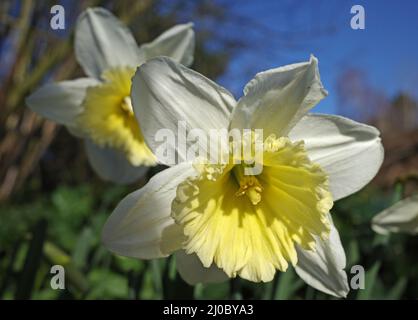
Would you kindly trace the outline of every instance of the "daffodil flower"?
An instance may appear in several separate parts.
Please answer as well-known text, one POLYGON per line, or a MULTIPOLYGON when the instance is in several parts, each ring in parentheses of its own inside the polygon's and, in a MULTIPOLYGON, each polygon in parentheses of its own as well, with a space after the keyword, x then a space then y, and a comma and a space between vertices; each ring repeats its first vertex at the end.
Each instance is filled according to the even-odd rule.
POLYGON ((228 91, 205 77, 165 57, 156 58, 139 67, 133 79, 131 95, 134 109, 146 141, 155 155, 160 143, 154 139, 159 129, 169 129, 176 134, 178 121, 186 121, 188 129, 199 128, 209 132, 214 129, 262 129, 264 133, 262 173, 258 175, 248 176, 242 174, 243 164, 218 165, 214 164, 200 165, 190 161, 178 145, 168 145, 176 154, 178 163, 156 175, 142 188, 123 199, 109 218, 103 230, 103 242, 112 251, 121 255, 145 259, 164 257, 174 253, 179 273, 189 283, 222 281, 237 276, 255 282, 272 280, 277 270, 285 272, 289 265, 295 266, 297 274, 310 285, 326 293, 342 297, 349 291, 345 270, 346 258, 339 236, 329 214, 333 202, 359 190, 375 176, 383 160, 383 150, 377 129, 339 116, 307 113, 327 95, 320 80, 317 58, 313 57, 307 62, 293 64, 259 73, 246 85, 243 97, 237 102, 228 91))
POLYGON ((380 234, 386 235, 392 232, 397 233, 402 232, 414 235, 418 234, 418 195, 414 195, 396 203, 392 206, 384 210, 377 215, 372 219, 372 227, 374 231, 380 234))
POLYGON ((130 183, 142 176, 148 167, 156 164, 156 159, 145 143, 141 130, 134 116, 130 96, 131 79, 137 66, 156 56, 168 56, 180 63, 189 65, 193 62, 194 42, 194 34, 191 23, 174 26, 149 43, 138 46, 130 30, 108 11, 102 8, 89 8, 79 16, 75 29, 75 53, 77 60, 88 77, 67 81, 46 84, 27 98, 27 105, 40 115, 64 125, 75 135, 84 139, 88 158, 93 168, 103 179, 121 183, 130 183))

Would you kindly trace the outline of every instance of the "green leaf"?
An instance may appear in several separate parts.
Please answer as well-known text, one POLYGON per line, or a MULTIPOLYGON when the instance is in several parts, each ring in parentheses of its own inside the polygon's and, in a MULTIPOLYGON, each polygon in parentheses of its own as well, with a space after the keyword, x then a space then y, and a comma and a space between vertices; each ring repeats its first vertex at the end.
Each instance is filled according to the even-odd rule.
POLYGON ((393 196, 392 203, 395 204, 395 203, 401 201, 403 197, 404 187, 402 183, 398 182, 395 186, 395 188, 393 196))
POLYGON ((229 283, 227 281, 225 282, 214 284, 203 284, 199 299, 224 299, 228 298, 229 293, 230 289, 229 283))
POLYGON ((349 244, 347 250, 347 266, 352 266, 358 263, 358 262, 360 258, 359 244, 358 243, 355 239, 352 239, 349 244))
POLYGON ((162 267, 161 262, 163 262, 163 260, 161 260, 153 259, 150 264, 152 272, 152 276, 156 298, 157 299, 162 299, 164 294, 163 292, 162 273, 162 267))
POLYGON ((96 238, 92 231, 89 227, 85 227, 87 228, 84 228, 75 245, 72 256, 72 261, 75 266, 79 268, 85 267, 84 266, 87 261, 87 258, 90 250, 96 243, 96 238))
POLYGON ((281 272, 278 278, 278 283, 274 295, 273 299, 277 300, 281 300, 290 299, 295 293, 298 290, 303 286, 303 282, 296 274, 293 268, 288 268, 287 272, 281 272))
POLYGON ((144 261, 136 259, 120 256, 116 256, 115 254, 114 259, 114 260, 118 268, 124 273, 135 272, 139 272, 144 269, 144 261))
POLYGON ((128 297, 128 282, 127 278, 123 275, 117 274, 105 269, 96 269, 91 271, 88 277, 90 284, 91 289, 88 293, 86 297, 88 299, 122 299, 128 297))
POLYGON ((406 288, 407 284, 407 278, 405 277, 400 278, 398 281, 390 290, 387 294, 385 298, 389 300, 396 300, 401 298, 406 288))
POLYGON ((41 262, 43 246, 46 234, 46 229, 47 225, 45 220, 41 220, 37 225, 33 233, 33 237, 30 243, 28 251, 26 256, 24 265, 23 269, 20 274, 20 279, 16 291, 15 295, 15 299, 30 299, 36 276, 40 263, 41 262))

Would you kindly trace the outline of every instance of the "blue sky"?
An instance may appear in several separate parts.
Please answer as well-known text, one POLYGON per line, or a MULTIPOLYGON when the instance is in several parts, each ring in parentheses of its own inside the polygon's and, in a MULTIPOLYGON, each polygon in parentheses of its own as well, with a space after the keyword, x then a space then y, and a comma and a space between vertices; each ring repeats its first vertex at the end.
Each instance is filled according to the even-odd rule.
MULTIPOLYGON (((366 1, 346 0, 214 0, 228 5, 224 22, 219 26, 213 25, 215 36, 243 40, 246 46, 233 55, 226 73, 218 81, 240 98, 243 86, 258 72, 283 65, 307 60, 312 53, 319 59, 321 77, 325 88, 329 91, 329 95, 315 110, 319 112, 338 113, 339 102, 336 85, 338 77, 346 70, 352 68, 360 70, 365 74, 368 85, 385 96, 392 97, 403 90, 418 98, 418 0, 370 0, 366 1), (360 4, 365 8, 366 30, 352 30, 350 26, 351 15, 350 10, 354 4, 360 4)), ((76 17, 73 6, 69 5, 69 0, 60 1, 66 7, 70 26, 76 17)), ((196 28, 204 27, 205 21, 195 21, 196 28)), ((2 61, 7 65, 8 57, 3 55, 2 61)), ((192 20, 186 15, 183 20, 192 20)), ((67 31, 62 36, 67 36, 67 31)))
POLYGON ((270 0, 272 1, 235 1, 230 9, 233 15, 237 14, 244 28, 234 22, 230 22, 230 28, 250 39, 258 39, 253 45, 249 45, 234 56, 226 74, 219 81, 239 98, 243 86, 256 72, 286 64, 307 60, 311 53, 319 58, 321 77, 325 87, 329 92, 329 96, 321 102, 316 111, 331 113, 337 113, 336 81, 341 72, 348 68, 355 68, 364 71, 370 86, 390 97, 401 91, 406 91, 418 98, 418 1, 410 0, 396 1, 392 0, 346 1, 338 1, 328 0, 307 2, 302 5, 294 5, 295 2, 270 0), (350 10, 354 4, 361 4, 365 8, 366 22, 366 30, 353 30, 350 26, 351 15, 350 10), (248 31, 248 21, 258 25, 254 30, 248 31), (305 34, 301 39, 292 36, 292 32, 305 34), (290 36, 284 40, 282 31, 286 31, 290 36))

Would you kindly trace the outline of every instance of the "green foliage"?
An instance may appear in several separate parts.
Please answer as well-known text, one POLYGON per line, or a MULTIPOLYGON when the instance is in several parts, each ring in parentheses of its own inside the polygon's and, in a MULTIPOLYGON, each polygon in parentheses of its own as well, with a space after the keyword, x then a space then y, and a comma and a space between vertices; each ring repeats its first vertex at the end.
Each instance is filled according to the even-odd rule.
POLYGON ((333 216, 341 236, 347 255, 347 272, 350 280, 350 270, 353 265, 362 265, 366 271, 365 280, 365 290, 350 291, 348 298, 355 299, 413 299, 418 295, 417 284, 418 284, 417 269, 412 266, 418 266, 418 257, 415 253, 418 245, 418 237, 399 234, 394 234, 386 236, 376 234, 371 229, 370 223, 373 216, 402 198, 403 187, 399 184, 391 191, 383 192, 371 187, 366 188, 360 192, 338 202, 333 210, 333 216))
MULTIPOLYGON (((309 287, 298 277, 292 267, 285 273, 278 273, 274 281, 266 284, 254 284, 238 278, 225 283, 190 286, 183 281, 176 271, 174 258, 144 261, 111 255, 100 243, 100 233, 105 220, 119 200, 130 191, 126 188, 87 184, 78 187, 62 186, 47 194, 35 197, 30 203, 24 202, 2 207, 0 211, 1 222, 0 297, 4 299, 22 298, 45 299, 192 299, 328 299, 332 298, 309 287), (66 290, 52 290, 50 286, 50 267, 55 264, 64 265, 66 272, 66 290)), ((354 265, 363 265, 366 271, 364 290, 351 290, 348 299, 393 299, 412 298, 417 296, 418 280, 417 268, 410 267, 418 264, 418 258, 415 253, 418 243, 414 237, 400 235, 384 236, 376 235, 370 228, 370 218, 386 206, 397 200, 402 189, 396 188, 393 193, 385 194, 372 189, 367 189, 336 204, 332 213, 347 252, 347 271, 350 280, 350 268, 354 265)))

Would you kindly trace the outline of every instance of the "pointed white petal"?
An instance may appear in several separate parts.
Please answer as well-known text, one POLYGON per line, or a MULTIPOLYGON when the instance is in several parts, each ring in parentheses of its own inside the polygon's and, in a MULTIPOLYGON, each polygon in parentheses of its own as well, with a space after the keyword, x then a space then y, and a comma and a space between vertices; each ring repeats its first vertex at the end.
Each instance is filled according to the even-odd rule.
POLYGON ((160 56, 166 56, 186 66, 192 65, 194 52, 195 44, 195 35, 193 29, 193 23, 176 25, 163 33, 152 42, 143 45, 139 48, 144 52, 145 59, 148 60, 160 56))
MULTIPOLYGON (((211 129, 222 129, 228 127, 230 112, 236 102, 231 94, 226 90, 202 75, 175 62, 171 58, 161 57, 151 60, 139 67, 133 79, 131 94, 134 111, 147 144, 158 158, 159 152, 158 147, 162 144, 156 140, 156 134, 161 130, 168 131, 174 134, 177 142, 178 121, 185 121, 188 130, 195 128, 202 129, 207 135, 211 129)), ((168 143, 169 154, 177 154, 177 162, 185 161, 187 157, 187 147, 182 150, 176 148, 176 143, 168 143)), ((165 162, 168 166, 174 164, 165 162)), ((189 141, 187 145, 194 144, 189 141)))
POLYGON ((315 252, 304 250, 298 247, 298 262, 295 268, 297 273, 306 283, 314 288, 327 294, 339 297, 346 297, 349 291, 346 271, 345 273, 344 269, 346 266, 346 257, 338 232, 332 223, 329 239, 323 241, 317 238, 315 252))
POLYGON ((126 197, 120 202, 107 221, 102 232, 102 241, 107 248, 115 253, 120 255, 145 259, 152 259, 166 256, 176 250, 180 249, 183 238, 183 234, 181 228, 177 225, 171 217, 171 204, 176 194, 177 185, 195 173, 194 169, 190 166, 186 164, 181 164, 164 170, 153 177, 150 180, 144 187, 132 193, 126 197))
POLYGON ((184 281, 191 285, 194 285, 198 283, 216 283, 223 282, 228 280, 228 276, 220 269, 213 265, 208 268, 204 267, 199 259, 196 254, 186 254, 185 250, 180 250, 175 252, 176 264, 177 269, 184 281))
POLYGON ((75 118, 83 110, 82 105, 85 96, 86 90, 89 86, 93 86, 99 83, 97 80, 90 78, 82 78, 74 80, 66 81, 55 83, 48 83, 38 89, 28 97, 26 99, 26 104, 35 112, 48 119, 67 126, 74 126, 75 118))
POLYGON ((75 52, 77 60, 83 68, 86 74, 92 77, 99 79, 102 73, 110 67, 119 66, 128 66, 137 67, 142 61, 136 42, 130 30, 110 12, 103 8, 87 8, 79 17, 76 24, 75 33, 75 52))
POLYGON ((231 123, 231 128, 242 128, 263 129, 265 138, 272 133, 278 136, 283 136, 287 135, 291 128, 314 106, 328 94, 324 89, 321 82, 318 69, 318 60, 312 56, 309 62, 294 64, 258 73, 255 78, 248 83, 244 90, 244 95, 239 101, 237 106, 234 110, 231 123))
POLYGON ((373 218, 372 223, 372 227, 374 231, 383 234, 387 234, 391 232, 404 232, 410 234, 418 234, 418 195, 415 195, 400 201, 394 205, 384 210, 373 218))
POLYGON ((379 131, 374 127, 359 123, 343 117, 330 115, 309 114, 300 121, 293 129, 289 135, 293 141, 304 140, 306 149, 312 161, 318 163, 329 174, 330 186, 333 195, 334 201, 354 193, 362 188, 376 175, 383 161, 384 153, 379 135, 379 131))
POLYGON ((85 145, 87 156, 91 166, 100 178, 104 180, 120 184, 128 184, 136 181, 146 174, 149 168, 145 166, 132 166, 126 158, 124 154, 116 150, 108 148, 103 148, 95 144, 89 140, 85 140, 85 145))

